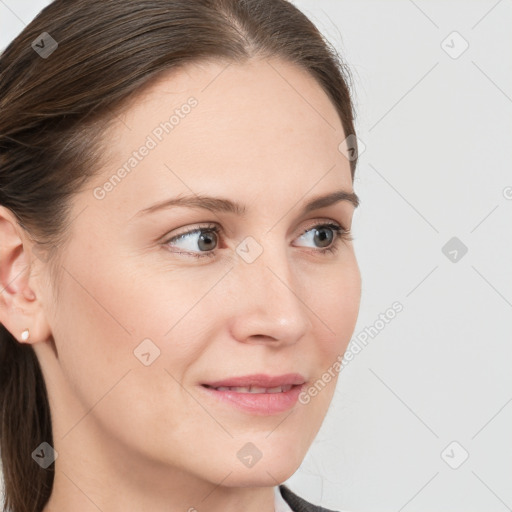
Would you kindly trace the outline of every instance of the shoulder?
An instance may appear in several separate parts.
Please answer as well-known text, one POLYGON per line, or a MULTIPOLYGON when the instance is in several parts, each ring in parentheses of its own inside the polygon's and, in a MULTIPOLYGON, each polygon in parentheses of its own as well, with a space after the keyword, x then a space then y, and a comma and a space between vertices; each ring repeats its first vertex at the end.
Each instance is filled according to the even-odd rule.
POLYGON ((314 505, 297 495, 286 486, 286 485, 282 484, 278 486, 283 498, 289 505, 293 512, 337 512, 315 505, 314 505))

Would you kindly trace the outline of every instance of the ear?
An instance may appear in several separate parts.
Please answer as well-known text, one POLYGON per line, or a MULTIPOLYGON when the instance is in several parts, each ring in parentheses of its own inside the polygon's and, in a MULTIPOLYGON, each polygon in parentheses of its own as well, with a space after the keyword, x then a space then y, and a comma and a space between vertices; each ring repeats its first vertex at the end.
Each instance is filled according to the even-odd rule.
POLYGON ((19 342, 32 344, 47 340, 51 335, 51 330, 48 324, 41 300, 41 291, 38 287, 40 282, 36 277, 34 272, 37 264, 42 262, 36 258, 31 259, 33 242, 31 242, 15 216, 10 210, 0 204, 0 321, 5 327, 19 342), (30 334, 28 340, 23 340, 21 334, 27 327, 30 334))

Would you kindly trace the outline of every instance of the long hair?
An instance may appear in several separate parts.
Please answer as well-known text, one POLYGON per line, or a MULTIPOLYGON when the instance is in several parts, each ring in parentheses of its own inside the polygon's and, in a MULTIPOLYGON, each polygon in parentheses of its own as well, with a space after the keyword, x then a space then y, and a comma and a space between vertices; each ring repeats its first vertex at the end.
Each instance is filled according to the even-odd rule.
MULTIPOLYGON (((45 8, 7 47, 0 57, 0 204, 9 209, 45 257, 49 272, 55 278, 59 269, 58 256, 66 237, 71 199, 99 167, 102 151, 102 134, 119 109, 144 86, 148 86, 160 74, 187 64, 209 59, 242 63, 254 57, 279 57, 308 71, 327 94, 339 115, 346 136, 355 134, 350 74, 338 53, 303 13, 287 0, 56 0, 45 8)), ((31 345, 20 342, 0 323, 0 445, 4 485, 4 512, 40 512, 51 495, 54 477, 54 464, 43 470, 34 460, 31 453, 44 441, 53 446, 50 407, 41 368, 31 345)), ((352 180, 357 161, 356 157, 350 160, 352 180)))

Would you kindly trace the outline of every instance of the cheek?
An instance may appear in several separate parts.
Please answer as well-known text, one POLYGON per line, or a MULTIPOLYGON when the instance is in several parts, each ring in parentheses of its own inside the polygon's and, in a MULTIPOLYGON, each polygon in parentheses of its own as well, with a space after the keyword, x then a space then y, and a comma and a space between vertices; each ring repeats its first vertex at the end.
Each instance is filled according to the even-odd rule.
POLYGON ((305 419, 312 424, 314 435, 319 429, 333 397, 339 376, 340 364, 354 331, 359 311, 361 288, 360 272, 354 258, 351 265, 345 264, 342 268, 331 273, 330 279, 322 278, 323 287, 311 287, 307 297, 307 304, 312 312, 311 317, 313 324, 313 343, 310 349, 310 359, 315 362, 316 374, 311 378, 310 386, 306 387, 299 402, 307 411, 305 419))
POLYGON ((100 429, 127 445, 140 442, 158 452, 157 440, 169 437, 171 432, 178 443, 185 421, 182 411, 189 411, 194 403, 180 385, 187 368, 195 361, 201 349, 200 344, 192 341, 201 339, 199 324, 188 321, 187 313, 200 296, 189 289, 179 288, 177 283, 164 283, 160 280, 145 278, 142 270, 136 279, 133 271, 130 276, 118 266, 109 274, 99 261, 95 273, 87 273, 87 269, 68 265, 69 274, 64 277, 54 333, 66 391, 61 391, 66 410, 64 432, 76 425, 66 442, 77 441, 92 424, 101 425, 100 429), (151 435, 147 436, 148 425, 153 425, 151 435))
POLYGON ((324 333, 322 347, 326 357, 335 358, 340 352, 344 352, 354 331, 359 311, 361 292, 361 280, 359 270, 354 259, 352 265, 347 265, 340 270, 335 270, 330 273, 330 278, 324 278, 321 287, 311 287, 306 302, 316 316, 317 328, 317 333, 324 333))
POLYGON ((88 275, 69 266, 63 281, 59 301, 56 323, 52 328, 58 352, 59 364, 63 373, 84 406, 90 408, 114 385, 133 364, 135 360, 132 353, 135 340, 123 313, 125 304, 123 295, 118 294, 115 284, 100 277, 100 273, 88 275))

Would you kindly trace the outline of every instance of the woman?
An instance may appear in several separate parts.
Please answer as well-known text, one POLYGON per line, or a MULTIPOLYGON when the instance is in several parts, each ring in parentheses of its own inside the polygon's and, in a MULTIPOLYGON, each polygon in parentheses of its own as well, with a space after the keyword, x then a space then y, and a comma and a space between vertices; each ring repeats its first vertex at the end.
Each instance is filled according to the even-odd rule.
POLYGON ((351 101, 344 66, 313 25, 295 6, 284 0, 73 0, 57 0, 44 9, 5 50, 0 59, 0 287, 1 442, 6 508, 15 512, 190 510, 263 512, 320 510, 283 484, 299 467, 323 421, 334 393, 341 358, 354 330, 360 302, 360 275, 349 232, 358 200, 352 189, 357 158, 351 101))

